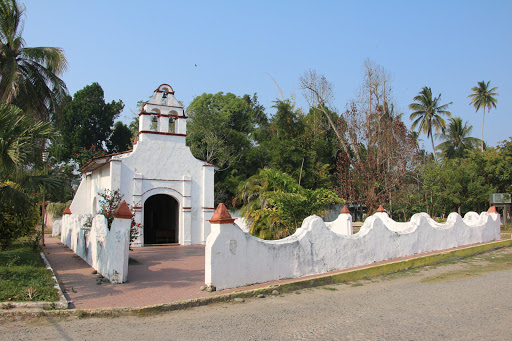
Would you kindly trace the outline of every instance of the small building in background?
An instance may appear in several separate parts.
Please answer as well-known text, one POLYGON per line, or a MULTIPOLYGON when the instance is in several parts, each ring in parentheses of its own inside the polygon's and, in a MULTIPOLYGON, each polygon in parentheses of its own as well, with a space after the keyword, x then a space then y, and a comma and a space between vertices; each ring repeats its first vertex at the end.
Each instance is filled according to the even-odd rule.
POLYGON ((502 219, 502 224, 510 224, 512 221, 511 216, 512 200, 512 196, 507 193, 491 193, 490 196, 490 206, 494 206, 500 210, 502 209, 501 215, 502 219))
POLYGON ((214 165, 195 158, 186 144, 187 120, 183 105, 175 98, 173 88, 167 84, 162 84, 154 92, 152 97, 144 106, 139 116, 139 133, 132 150, 93 159, 81 168, 82 180, 70 207, 72 214, 81 214, 96 215, 100 209, 102 199, 98 194, 108 190, 119 190, 123 199, 129 204, 134 214, 135 221, 143 226, 139 230, 139 236, 133 245, 140 246, 151 244, 178 243, 182 245, 204 244, 210 232, 209 220, 214 211, 214 165))

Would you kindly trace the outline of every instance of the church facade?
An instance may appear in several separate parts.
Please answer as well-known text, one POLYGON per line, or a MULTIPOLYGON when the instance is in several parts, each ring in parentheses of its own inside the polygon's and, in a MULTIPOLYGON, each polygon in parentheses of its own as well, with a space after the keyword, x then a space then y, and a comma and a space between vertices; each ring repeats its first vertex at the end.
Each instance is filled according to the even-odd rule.
POLYGON ((215 166, 207 162, 195 158, 186 144, 187 120, 183 105, 175 98, 173 88, 167 84, 162 84, 154 92, 152 97, 144 106, 139 116, 139 134, 132 151, 95 158, 81 168, 82 180, 70 207, 72 214, 97 215, 101 205, 99 193, 109 190, 119 190, 122 196, 132 209, 135 221, 142 226, 139 230, 139 236, 133 246, 175 243, 183 245, 204 244, 210 232, 210 219, 214 211, 214 178, 215 166))

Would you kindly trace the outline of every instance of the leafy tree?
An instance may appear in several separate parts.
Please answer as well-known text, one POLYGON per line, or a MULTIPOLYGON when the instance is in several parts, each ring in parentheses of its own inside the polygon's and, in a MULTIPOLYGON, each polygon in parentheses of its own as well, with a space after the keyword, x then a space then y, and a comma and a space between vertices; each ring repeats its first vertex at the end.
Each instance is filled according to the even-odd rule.
POLYGON ((292 234, 301 226, 303 220, 312 214, 322 215, 330 205, 343 202, 334 192, 326 189, 318 189, 314 190, 306 189, 297 184, 293 178, 287 174, 277 170, 265 168, 240 185, 238 190, 237 199, 244 203, 241 212, 250 225, 250 234, 265 239, 276 239, 283 238, 292 234))
POLYGON ((445 141, 438 145, 437 148, 441 150, 445 158, 450 158, 463 157, 466 151, 474 148, 479 141, 479 139, 469 136, 472 130, 472 126, 465 122, 463 126, 463 120, 459 117, 449 118, 450 122, 446 132, 440 135, 440 138, 445 141))
POLYGON ((132 148, 131 140, 132 136, 132 132, 128 126, 121 121, 117 121, 114 125, 111 135, 107 141, 107 148, 110 153, 114 153, 123 152, 128 150, 132 148))
MULTIPOLYGON (((328 188, 334 188, 334 169, 335 157, 338 145, 336 136, 323 113, 313 108, 305 116, 301 111, 294 108, 289 101, 276 101, 275 107, 277 110, 270 120, 267 137, 259 146, 264 151, 267 159, 266 166, 289 174, 301 185, 306 188, 314 189, 323 187, 328 188)), ((333 120, 338 120, 337 114, 326 109, 333 120)))
POLYGON ((249 178, 261 165, 261 160, 256 155, 261 156, 261 149, 253 148, 260 143, 262 135, 261 131, 267 124, 267 118, 264 112, 264 108, 259 104, 256 95, 252 96, 246 95, 239 97, 231 93, 225 94, 221 92, 216 94, 203 94, 194 98, 187 109, 189 120, 187 127, 187 143, 195 157, 215 164, 218 168, 215 177, 215 196, 217 202, 230 202, 234 196, 239 182, 249 178))
POLYGON ((103 149, 110 137, 112 132, 111 128, 115 118, 117 118, 124 107, 122 101, 106 103, 104 99, 104 91, 98 83, 91 83, 75 93, 71 102, 56 121, 56 126, 61 133, 59 143, 53 146, 54 154, 62 161, 73 159, 75 154, 79 153, 82 147, 93 147, 98 150, 103 149))
POLYGON ((22 38, 24 7, 13 0, 5 0, 0 2, 0 99, 2 103, 9 103, 16 104, 28 114, 32 114, 39 119, 48 119, 56 109, 67 94, 66 84, 58 77, 66 68, 67 63, 62 49, 51 47, 25 47, 25 42, 22 38))
POLYGON ((484 149, 484 144, 483 135, 484 127, 485 113, 486 107, 489 111, 492 107, 496 108, 497 99, 495 97, 499 95, 496 91, 497 87, 490 88, 490 82, 480 81, 482 82, 478 82, 478 86, 472 88, 473 93, 467 96, 472 99, 470 104, 474 106, 476 111, 483 109, 482 131, 481 135, 482 147, 482 152, 484 149))
POLYGON ((437 156, 435 150, 432 132, 434 128, 437 132, 445 130, 446 123, 442 116, 444 115, 450 117, 451 113, 447 109, 452 102, 442 105, 440 104, 441 94, 433 98, 431 88, 425 86, 414 99, 415 102, 411 103, 408 107, 414 112, 409 116, 413 123, 410 130, 415 130, 417 126, 419 131, 425 133, 431 139, 434 157, 437 161, 437 156))

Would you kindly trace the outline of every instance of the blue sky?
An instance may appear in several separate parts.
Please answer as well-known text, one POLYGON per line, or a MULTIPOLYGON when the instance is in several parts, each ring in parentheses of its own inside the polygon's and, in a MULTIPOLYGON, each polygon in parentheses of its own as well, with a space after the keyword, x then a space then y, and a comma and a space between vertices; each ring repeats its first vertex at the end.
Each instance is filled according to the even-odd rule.
MULTIPOLYGON (((349 100, 354 99, 362 81, 362 64, 368 57, 391 73, 393 94, 398 109, 405 114, 405 123, 410 126, 408 105, 423 86, 430 86, 434 94, 442 93, 442 103, 453 102, 450 111, 473 124, 473 136, 480 137, 482 113, 476 114, 467 97, 478 81, 484 80, 499 88, 498 106, 486 116, 484 138, 490 146, 512 136, 512 101, 510 96, 512 89, 512 1, 250 1, 116 1, 25 0, 26 14, 24 37, 28 46, 54 46, 63 48, 70 66, 63 76, 71 94, 96 81, 104 88, 106 101, 122 99, 125 104, 122 120, 128 122, 135 113, 137 100, 146 100, 159 84, 168 83, 172 85, 178 99, 188 105, 194 97, 203 93, 231 92, 239 95, 256 93, 269 114, 273 113, 271 106, 279 94, 267 73, 273 76, 286 96, 296 95, 298 106, 306 107, 299 86, 298 77, 310 68, 325 76, 334 86, 336 107, 342 111, 349 100)), ((424 137, 427 150, 431 143, 424 137)))

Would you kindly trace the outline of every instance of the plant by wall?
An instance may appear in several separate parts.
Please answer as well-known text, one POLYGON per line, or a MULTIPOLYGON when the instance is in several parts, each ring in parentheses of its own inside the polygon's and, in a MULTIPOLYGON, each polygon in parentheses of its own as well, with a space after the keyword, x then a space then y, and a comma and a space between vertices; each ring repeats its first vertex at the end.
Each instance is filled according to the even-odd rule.
MULTIPOLYGON (((104 215, 107 220, 107 224, 109 231, 114 219, 114 212, 119 206, 122 201, 122 196, 119 190, 111 190, 107 189, 102 192, 98 192, 98 194, 102 199, 100 202, 100 209, 97 213, 104 215)), ((130 247, 139 235, 139 228, 144 227, 140 224, 135 222, 134 218, 131 219, 130 238, 130 247)))
POLYGON ((297 184, 293 178, 287 174, 274 169, 262 169, 259 173, 248 179, 239 189, 237 199, 244 203, 241 212, 250 225, 250 234, 263 239, 280 239, 293 234, 301 225, 303 220, 310 215, 323 215, 328 207, 334 204, 343 202, 334 191, 325 189, 306 189, 297 184))

